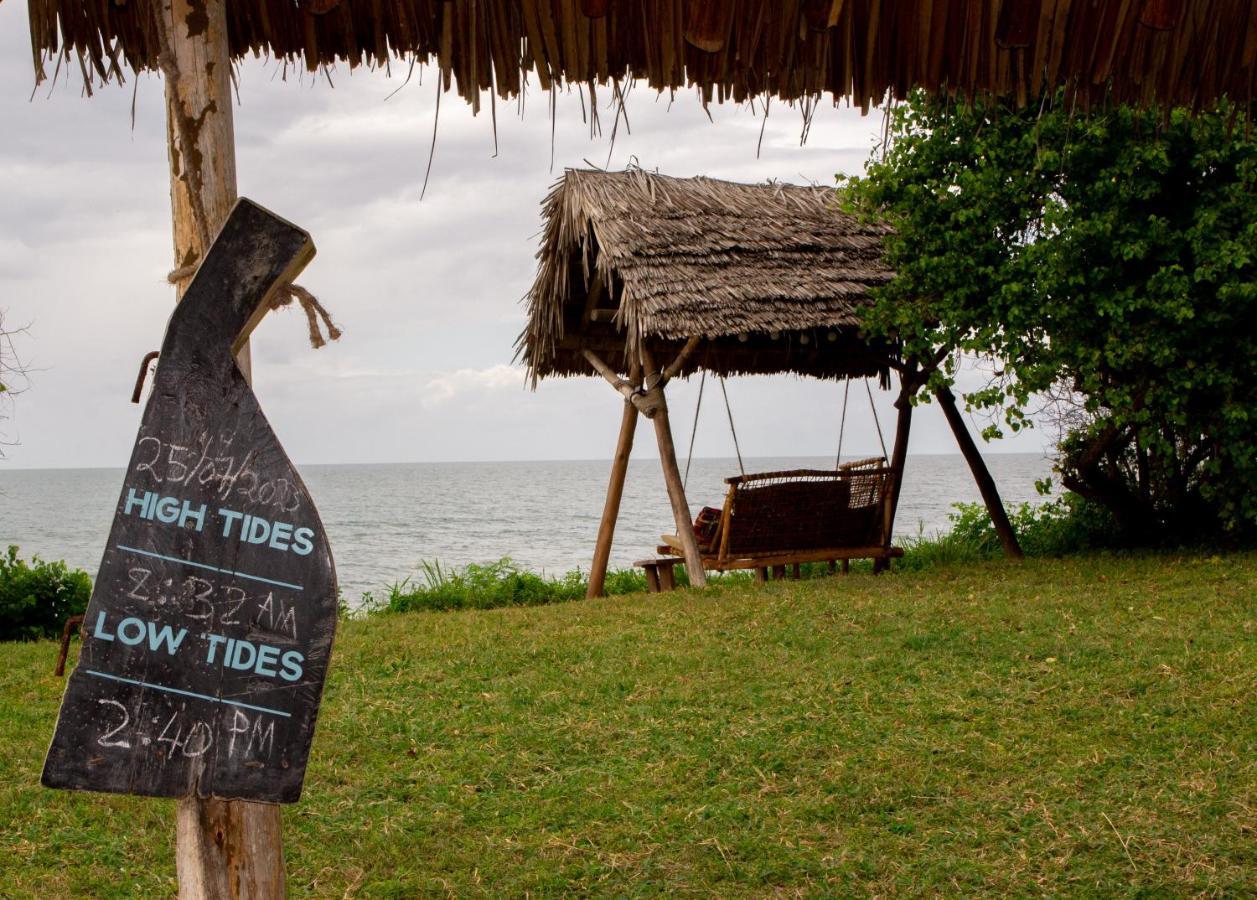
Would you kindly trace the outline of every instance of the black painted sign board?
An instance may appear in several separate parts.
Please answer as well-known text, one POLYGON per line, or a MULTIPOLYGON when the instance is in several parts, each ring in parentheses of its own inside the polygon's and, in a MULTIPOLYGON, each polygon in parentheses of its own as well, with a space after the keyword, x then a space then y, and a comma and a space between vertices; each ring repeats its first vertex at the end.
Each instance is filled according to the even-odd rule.
POLYGON ((294 803, 300 794, 336 624, 337 586, 328 542, 309 492, 285 454, 233 356, 268 308, 276 288, 292 279, 315 253, 308 234, 247 200, 238 201, 168 323, 151 396, 148 400, 86 616, 84 642, 77 667, 69 681, 41 780, 50 787, 174 797, 190 795, 294 803))

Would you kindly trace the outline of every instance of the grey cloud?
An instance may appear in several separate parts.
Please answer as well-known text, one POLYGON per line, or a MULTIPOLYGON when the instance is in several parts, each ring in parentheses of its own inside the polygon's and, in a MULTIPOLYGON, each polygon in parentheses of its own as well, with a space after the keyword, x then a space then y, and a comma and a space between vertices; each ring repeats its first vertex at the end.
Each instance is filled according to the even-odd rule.
MULTIPOLYGON (((240 191, 311 230, 320 252, 301 280, 323 299, 346 331, 343 341, 313 353, 306 342, 304 318, 295 310, 268 316, 254 337, 257 392, 289 451, 299 462, 602 457, 610 455, 620 412, 617 399, 594 378, 546 382, 534 393, 499 367, 509 363, 524 314, 518 302, 533 278, 541 201, 564 167, 607 162, 614 110, 600 108, 603 138, 590 141, 576 95, 559 96, 553 149, 545 95, 531 93, 522 121, 511 104, 498 104, 498 157, 487 107, 478 118, 452 94, 444 97, 430 185, 420 204, 435 106, 432 79, 416 80, 388 100, 405 73, 333 72, 336 89, 309 77, 284 81, 277 66, 251 60, 240 67, 240 103, 235 109, 240 191)), ((0 307, 33 327, 22 349, 40 368, 17 407, 22 445, 9 448, 7 466, 122 465, 134 438, 138 409, 127 402, 139 357, 159 343, 173 297, 163 278, 171 259, 163 98, 160 79, 150 76, 82 99, 76 73, 33 98, 24 2, 0 2, 0 307)), ((807 146, 799 148, 799 112, 774 105, 756 158, 762 120, 748 108, 712 107, 712 124, 689 93, 671 104, 641 87, 633 91, 611 155, 612 167, 632 161, 673 174, 831 183, 836 171, 858 171, 882 124, 848 110, 819 109, 807 146)), ((739 379, 729 384, 746 453, 829 453, 836 437, 837 386, 789 379, 739 379)), ((942 417, 926 408, 914 424, 913 451, 954 451, 942 417)), ((727 431, 707 402, 696 453, 728 455, 727 431)), ((676 429, 687 428, 697 387, 693 380, 675 388, 676 429)), ((862 423, 848 432, 851 452, 876 448, 868 413, 852 414, 862 423)), ((1000 449, 1038 450, 1043 436, 1031 434, 1000 449)), ((888 397, 878 397, 884 426, 893 415, 888 397)))

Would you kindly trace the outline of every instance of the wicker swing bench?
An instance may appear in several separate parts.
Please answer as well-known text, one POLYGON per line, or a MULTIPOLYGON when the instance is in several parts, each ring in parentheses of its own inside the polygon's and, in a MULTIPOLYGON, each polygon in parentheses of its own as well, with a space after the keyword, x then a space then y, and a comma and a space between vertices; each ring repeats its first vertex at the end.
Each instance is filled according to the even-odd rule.
MULTIPOLYGON (((703 569, 717 571, 753 569, 759 581, 784 577, 789 565, 797 579, 801 563, 828 562, 833 572, 840 561, 845 572, 851 559, 872 558, 879 569, 904 551, 891 545, 894 473, 881 457, 850 463, 833 470, 800 469, 743 475, 725 479, 729 487, 715 530, 699 538, 703 569)), ((635 565, 644 568, 651 592, 675 588, 673 568, 683 561, 682 543, 677 535, 663 535, 658 558, 639 560, 635 565)))

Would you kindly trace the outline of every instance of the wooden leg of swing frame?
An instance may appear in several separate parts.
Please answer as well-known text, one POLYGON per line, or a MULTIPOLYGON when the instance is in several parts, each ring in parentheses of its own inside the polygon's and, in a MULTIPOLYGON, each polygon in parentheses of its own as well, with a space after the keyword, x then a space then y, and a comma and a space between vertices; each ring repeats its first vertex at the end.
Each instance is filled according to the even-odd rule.
MULTIPOLYGON (((587 589, 587 598, 599 597, 605 593, 605 579, 623 492, 629 460, 631 454, 639 412, 630 402, 625 401, 620 431, 611 471, 587 589)), ((638 374, 635 367, 629 377, 634 380, 638 374)))
POLYGON ((669 419, 669 413, 663 389, 659 383, 659 371, 647 347, 643 344, 640 349, 643 378, 643 384, 655 383, 648 393, 657 396, 658 410, 653 419, 665 484, 667 488, 679 537, 683 547, 687 574, 692 587, 701 588, 706 586, 705 575, 682 479, 677 462, 669 419))
POLYGON ((911 425, 912 411, 911 399, 917 389, 916 383, 909 379, 905 379, 901 374, 901 387, 900 394, 896 401, 897 413, 896 433, 890 463, 893 480, 891 489, 892 493, 890 508, 890 521, 893 525, 902 485, 911 425))
POLYGON ((955 397, 949 388, 944 387, 937 390, 935 394, 978 486, 994 528, 1008 558, 1021 559, 1024 555, 1001 499, 996 485, 984 461, 957 408, 955 397))

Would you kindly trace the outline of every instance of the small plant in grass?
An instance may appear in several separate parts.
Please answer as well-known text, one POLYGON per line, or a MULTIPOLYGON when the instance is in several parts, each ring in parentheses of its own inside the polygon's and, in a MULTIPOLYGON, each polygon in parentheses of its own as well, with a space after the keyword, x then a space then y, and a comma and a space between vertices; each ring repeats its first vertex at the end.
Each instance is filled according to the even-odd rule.
POLYGON ((18 546, 10 546, 6 555, 0 557, 0 640, 34 640, 59 634, 67 617, 83 613, 91 593, 91 579, 83 570, 71 570, 62 562, 45 562, 34 556, 29 563, 18 558, 18 546))

